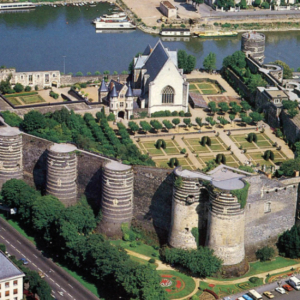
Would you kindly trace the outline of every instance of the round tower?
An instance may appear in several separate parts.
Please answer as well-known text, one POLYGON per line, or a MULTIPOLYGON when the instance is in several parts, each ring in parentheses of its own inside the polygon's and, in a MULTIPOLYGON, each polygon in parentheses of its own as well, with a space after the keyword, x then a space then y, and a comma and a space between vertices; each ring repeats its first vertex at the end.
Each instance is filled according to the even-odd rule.
POLYGON ((102 187, 102 218, 100 226, 100 231, 106 235, 112 237, 118 237, 122 236, 121 227, 122 223, 127 223, 130 227, 133 213, 133 183, 134 181, 133 170, 131 166, 125 165, 115 161, 111 161, 105 165, 103 174, 102 187))
POLYGON ((264 58, 265 58, 264 54, 265 48, 265 35, 261 33, 255 32, 248 32, 242 34, 241 50, 247 55, 249 55, 256 60, 261 64, 264 62, 264 58))
POLYGON ((23 179, 23 163, 22 159, 23 155, 22 150, 23 152, 22 137, 21 132, 17 128, 7 127, 1 127, 0 132, 0 188, 8 180, 13 178, 18 179, 23 179))
MULTIPOLYGON (((201 191, 203 187, 199 180, 206 176, 205 175, 187 170, 184 170, 180 167, 174 170, 175 179, 174 181, 172 203, 172 214, 169 238, 169 245, 175 248, 190 249, 197 249, 197 243, 195 235, 199 236, 199 230, 202 226, 199 217, 200 208, 199 203, 201 191)), ((206 179, 209 179, 208 175, 206 179)))
POLYGON ((241 265, 237 269, 233 267, 229 272, 240 272, 239 274, 243 273, 248 270, 243 263, 245 258, 244 236, 245 220, 245 212, 238 201, 237 197, 232 194, 229 189, 243 189, 245 185, 244 181, 237 179, 225 180, 224 182, 220 181, 212 181, 212 185, 209 189, 210 199, 210 206, 208 220, 208 232, 206 244, 208 247, 214 250, 214 254, 223 260, 223 266, 233 266, 239 264, 241 265))
POLYGON ((77 156, 75 152, 77 149, 74 145, 68 144, 53 144, 48 148, 47 165, 47 172, 46 193, 54 196, 58 198, 64 205, 69 206, 75 204, 77 200, 77 186, 76 182, 77 176, 77 156))

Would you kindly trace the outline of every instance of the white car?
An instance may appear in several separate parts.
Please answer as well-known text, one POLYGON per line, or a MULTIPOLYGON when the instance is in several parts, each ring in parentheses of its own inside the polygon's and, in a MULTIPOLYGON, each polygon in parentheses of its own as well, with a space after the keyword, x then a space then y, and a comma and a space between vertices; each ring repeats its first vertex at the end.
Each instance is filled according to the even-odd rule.
POLYGON ((285 294, 286 292, 282 287, 278 287, 274 289, 276 290, 276 291, 281 294, 285 294))

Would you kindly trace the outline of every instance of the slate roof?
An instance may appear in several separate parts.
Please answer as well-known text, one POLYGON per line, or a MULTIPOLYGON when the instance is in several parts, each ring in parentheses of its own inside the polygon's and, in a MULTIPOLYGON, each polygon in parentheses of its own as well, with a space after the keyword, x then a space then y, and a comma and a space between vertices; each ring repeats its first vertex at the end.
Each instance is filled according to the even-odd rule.
POLYGON ((23 272, 22 272, 5 256, 3 252, 0 251, 0 267, 1 265, 0 272, 0 280, 4 279, 8 279, 17 276, 25 276, 23 272))
POLYGON ((150 44, 148 44, 142 55, 144 55, 148 56, 151 52, 152 48, 151 48, 150 44))
POLYGON ((108 89, 104 80, 104 78, 103 78, 100 86, 98 90, 100 92, 108 92, 108 89))
POLYGON ((128 88, 126 92, 125 97, 133 97, 133 94, 130 83, 129 82, 128 88))
POLYGON ((109 91, 111 92, 114 86, 116 90, 118 93, 119 93, 121 89, 122 89, 124 85, 119 82, 115 80, 111 80, 109 84, 109 91))
POLYGON ((166 50, 163 46, 161 40, 159 40, 156 45, 155 47, 149 56, 145 64, 145 69, 147 69, 147 70, 146 74, 150 75, 150 81, 153 81, 159 73, 169 58, 169 56, 166 50))
POLYGON ((148 56, 140 56, 137 58, 135 58, 135 69, 139 69, 143 67, 145 63, 146 59, 147 61, 148 56))

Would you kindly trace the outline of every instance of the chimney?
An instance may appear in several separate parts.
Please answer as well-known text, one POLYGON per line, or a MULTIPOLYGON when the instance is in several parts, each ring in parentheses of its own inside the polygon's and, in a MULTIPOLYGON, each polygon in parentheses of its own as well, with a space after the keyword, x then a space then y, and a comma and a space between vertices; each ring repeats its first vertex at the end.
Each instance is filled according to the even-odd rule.
POLYGON ((296 171, 295 169, 294 173, 294 177, 299 177, 299 171, 296 171))

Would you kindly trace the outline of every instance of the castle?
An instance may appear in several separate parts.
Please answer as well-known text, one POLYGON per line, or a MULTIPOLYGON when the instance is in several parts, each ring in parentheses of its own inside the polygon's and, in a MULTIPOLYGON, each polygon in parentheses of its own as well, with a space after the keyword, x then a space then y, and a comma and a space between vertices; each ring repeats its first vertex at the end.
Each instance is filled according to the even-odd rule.
POLYGON ((87 153, 67 144, 57 144, 5 127, 0 127, 0 179, 1 185, 10 178, 22 178, 31 185, 35 185, 46 193, 56 195, 66 206, 75 204, 79 197, 84 193, 95 208, 101 205, 103 218, 97 230, 111 237, 119 237, 121 233, 121 224, 133 222, 144 229, 157 234, 162 243, 166 242, 173 247, 188 249, 195 249, 197 244, 210 247, 223 260, 223 264, 229 275, 241 275, 247 271, 246 256, 250 260, 254 259, 254 254, 257 249, 268 244, 273 245, 281 233, 293 226, 298 218, 298 188, 300 177, 272 179, 263 174, 252 174, 223 165, 206 174, 201 172, 184 170, 177 168, 171 173, 167 169, 139 166, 128 166, 101 156, 87 153))

